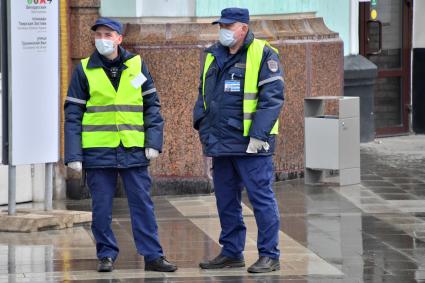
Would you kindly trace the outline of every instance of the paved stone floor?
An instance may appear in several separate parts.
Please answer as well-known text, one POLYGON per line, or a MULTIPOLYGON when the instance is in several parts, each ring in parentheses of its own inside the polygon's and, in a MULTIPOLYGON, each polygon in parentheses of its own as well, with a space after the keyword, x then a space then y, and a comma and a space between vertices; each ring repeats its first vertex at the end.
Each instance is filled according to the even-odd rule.
MULTIPOLYGON (((136 254, 132 238, 126 199, 116 199, 114 205, 113 227, 121 250, 113 273, 101 274, 95 271, 97 263, 92 235, 88 225, 61 230, 32 233, 0 233, 0 282, 183 282, 280 282, 297 283, 394 282, 398 283, 425 282, 425 153, 423 147, 425 138, 415 142, 419 150, 399 153, 394 152, 389 145, 383 151, 381 143, 373 143, 362 147, 362 183, 356 186, 340 187, 329 185, 305 186, 302 180, 282 182, 275 185, 281 216, 280 243, 281 251, 281 270, 267 275, 249 275, 244 268, 213 271, 203 271, 197 268, 199 260, 215 256, 221 250, 218 243, 219 225, 213 196, 167 197, 154 198, 161 242, 168 258, 179 265, 179 270, 172 274, 144 272, 143 258, 136 254)), ((244 194, 244 217, 248 230, 245 257, 248 265, 256 260, 256 226, 250 204, 244 194)), ((56 209, 90 210, 90 201, 55 202, 56 209)), ((21 207, 36 206, 35 204, 28 204, 21 207)))

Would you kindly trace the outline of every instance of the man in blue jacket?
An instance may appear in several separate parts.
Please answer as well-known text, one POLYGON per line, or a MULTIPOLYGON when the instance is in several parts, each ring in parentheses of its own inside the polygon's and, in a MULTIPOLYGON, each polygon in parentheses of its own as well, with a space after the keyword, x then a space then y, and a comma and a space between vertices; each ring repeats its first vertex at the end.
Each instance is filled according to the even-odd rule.
POLYGON ((85 169, 92 200, 92 210, 93 214, 92 231, 96 241, 97 256, 99 260, 98 272, 109 272, 113 270, 113 264, 119 253, 118 245, 111 227, 113 198, 115 194, 118 173, 121 177, 128 197, 134 240, 138 253, 145 257, 145 270, 167 272, 175 271, 177 267, 166 260, 159 241, 153 203, 150 196, 151 180, 148 171, 149 160, 156 158, 162 150, 163 136, 163 120, 161 116, 159 99, 152 79, 146 65, 139 55, 132 54, 121 47, 122 37, 122 23, 106 18, 99 18, 91 28, 94 32, 96 51, 88 58, 83 59, 77 66, 73 73, 65 104, 65 163, 71 168, 79 172, 85 169))
POLYGON ((245 266, 243 255, 246 233, 242 215, 241 196, 242 188, 246 188, 249 199, 253 207, 258 230, 258 245, 259 259, 248 268, 248 272, 269 272, 280 269, 279 259, 280 253, 278 248, 279 214, 277 203, 272 188, 274 173, 272 158, 275 146, 275 138, 278 128, 278 119, 284 100, 284 81, 277 51, 266 41, 255 39, 253 34, 249 29, 249 13, 247 9, 235 8, 228 8, 221 11, 221 18, 212 23, 220 25, 219 42, 206 49, 206 56, 199 89, 199 95, 194 108, 193 116, 194 128, 199 131, 204 154, 213 158, 213 179, 218 210, 221 226, 220 243, 222 247, 221 253, 214 259, 199 263, 201 268, 210 269, 245 266))

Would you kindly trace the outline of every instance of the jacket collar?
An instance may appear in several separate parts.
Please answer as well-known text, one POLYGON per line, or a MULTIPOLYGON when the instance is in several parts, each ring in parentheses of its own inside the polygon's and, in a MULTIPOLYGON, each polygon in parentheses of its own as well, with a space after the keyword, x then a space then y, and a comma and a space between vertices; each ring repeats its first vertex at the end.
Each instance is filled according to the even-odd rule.
MULTIPOLYGON (((218 42, 204 50, 206 51, 204 52, 210 53, 215 57, 227 57, 229 53, 229 48, 225 46, 224 46, 219 42, 218 42)), ((239 49, 238 53, 247 49, 253 41, 254 40, 254 36, 253 31, 249 30, 245 38, 243 46, 239 49)))
MULTIPOLYGON (((101 68, 105 67, 101 57, 102 56, 96 49, 90 57, 87 66, 87 68, 101 68)), ((124 49, 123 47, 119 46, 118 45, 119 51, 119 56, 122 56, 123 60, 122 60, 124 63, 135 56, 137 56, 136 55, 124 49)), ((128 67, 124 65, 124 69, 126 69, 128 67)))
MULTIPOLYGON (((235 56, 229 53, 229 48, 222 45, 221 43, 217 42, 217 43, 210 47, 206 49, 206 52, 210 53, 214 56, 216 60, 215 60, 217 65, 220 70, 224 69, 230 61, 233 58, 235 58, 235 56)), ((250 31, 249 30, 245 38, 244 43, 242 46, 235 55, 239 55, 246 51, 254 39, 254 34, 250 31)))

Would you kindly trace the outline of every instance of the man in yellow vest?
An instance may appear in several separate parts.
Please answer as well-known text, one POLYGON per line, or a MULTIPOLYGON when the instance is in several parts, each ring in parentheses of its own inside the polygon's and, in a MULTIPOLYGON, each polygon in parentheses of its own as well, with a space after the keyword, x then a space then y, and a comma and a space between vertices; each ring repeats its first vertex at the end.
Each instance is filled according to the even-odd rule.
POLYGON ((279 222, 279 211, 272 187, 274 176, 272 157, 275 145, 275 139, 278 129, 278 120, 284 99, 284 81, 277 51, 266 41, 255 39, 253 34, 249 29, 249 10, 239 8, 228 8, 221 11, 221 18, 214 22, 220 26, 219 42, 206 49, 206 56, 199 89, 199 96, 194 108, 193 119, 195 129, 199 131, 204 154, 213 158, 213 181, 221 226, 220 243, 222 247, 221 253, 213 259, 200 263, 200 268, 209 269, 245 266, 243 252, 245 243, 246 231, 242 216, 241 193, 245 186, 253 208, 258 230, 258 239, 257 243, 259 258, 247 271, 254 273, 270 272, 280 269, 278 244, 279 222))
POLYGON ((149 161, 157 157, 162 150, 163 136, 163 119, 160 113, 160 103, 153 81, 145 63, 139 55, 132 54, 120 46, 122 39, 122 24, 114 20, 100 17, 92 27, 94 34, 96 50, 91 56, 82 60, 73 73, 65 104, 65 163, 71 168, 80 172, 84 166, 92 199, 92 209, 93 215, 92 230, 96 243, 97 256, 99 260, 98 272, 109 272, 113 270, 113 264, 119 253, 118 245, 111 227, 113 198, 115 194, 118 173, 121 177, 128 197, 133 235, 138 253, 144 256, 146 271, 173 272, 178 268, 165 259, 159 240, 153 205, 150 195, 151 181, 147 168, 149 161))

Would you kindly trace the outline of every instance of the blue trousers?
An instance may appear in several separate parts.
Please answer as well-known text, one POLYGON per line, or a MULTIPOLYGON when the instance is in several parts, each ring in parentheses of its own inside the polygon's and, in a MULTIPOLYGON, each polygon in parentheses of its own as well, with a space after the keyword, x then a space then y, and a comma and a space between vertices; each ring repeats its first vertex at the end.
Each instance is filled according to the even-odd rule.
POLYGON ((272 156, 231 156, 227 157, 213 157, 213 179, 217 205, 221 226, 221 232, 219 241, 222 246, 221 254, 228 257, 235 258, 243 258, 243 252, 245 244, 246 234, 246 228, 242 217, 241 194, 244 186, 247 191, 248 197, 253 207, 255 217, 258 228, 258 237, 257 246, 260 256, 266 256, 276 259, 280 257, 280 252, 278 248, 280 219, 277 204, 272 187, 274 171, 273 166, 272 156))
POLYGON ((121 177, 127 194, 131 220, 133 236, 138 253, 144 256, 145 261, 152 261, 164 255, 159 241, 153 203, 150 196, 151 180, 146 166, 122 169, 111 168, 99 169, 87 169, 87 182, 91 193, 92 201, 92 231, 96 241, 97 257, 100 259, 106 257, 110 257, 114 260, 118 257, 119 250, 116 239, 111 227, 113 198, 116 190, 118 173, 121 177))

